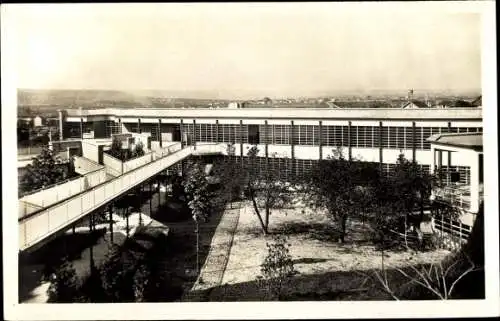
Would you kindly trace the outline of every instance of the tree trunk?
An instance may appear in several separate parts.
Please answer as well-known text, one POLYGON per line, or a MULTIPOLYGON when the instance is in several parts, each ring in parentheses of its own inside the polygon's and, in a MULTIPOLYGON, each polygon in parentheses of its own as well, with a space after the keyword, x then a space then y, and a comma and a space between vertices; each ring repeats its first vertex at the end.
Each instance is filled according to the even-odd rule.
POLYGON ((270 210, 269 206, 266 205, 265 222, 265 230, 267 234, 269 230, 269 224, 270 210))
POLYGON ((198 222, 195 222, 196 226, 195 225, 196 241, 196 271, 199 275, 200 272, 199 265, 199 227, 198 222))
POLYGON ((404 219, 404 240, 406 249, 408 249, 407 232, 407 228, 408 214, 405 214, 404 219))
POLYGON ((341 222, 341 232, 339 238, 339 243, 343 243, 345 242, 346 226, 347 221, 347 217, 343 216, 342 215, 341 222))
POLYGON ((250 187, 249 191, 250 197, 252 201, 253 206, 256 214, 258 218, 262 229, 264 234, 267 234, 267 230, 266 226, 263 221, 259 211, 258 208, 258 207, 253 190, 250 187))

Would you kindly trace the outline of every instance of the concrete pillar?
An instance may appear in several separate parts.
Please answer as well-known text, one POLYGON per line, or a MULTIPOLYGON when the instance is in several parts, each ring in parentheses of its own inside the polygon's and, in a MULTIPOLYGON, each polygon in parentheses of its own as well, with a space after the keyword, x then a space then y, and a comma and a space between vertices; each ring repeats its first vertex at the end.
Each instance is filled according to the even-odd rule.
POLYGON ((296 173, 296 166, 295 157, 294 138, 294 131, 295 129, 294 122, 293 119, 290 123, 290 136, 291 154, 291 160, 292 172, 294 176, 296 173))
POLYGON ((161 119, 159 119, 158 122, 158 132, 159 146, 162 147, 162 140, 161 125, 161 119))
POLYGON ((432 162, 431 166, 430 171, 432 175, 436 174, 436 167, 437 163, 436 154, 436 149, 431 145, 432 162))
POLYGON ((322 156, 322 138, 322 121, 319 121, 319 141, 318 139, 319 145, 319 160, 322 160, 323 157, 322 156))
POLYGON ((110 227, 110 235, 111 243, 115 242, 114 241, 113 232, 113 213, 114 203, 111 203, 113 204, 109 207, 109 211, 110 227))
POLYGON ((60 109, 56 111, 58 111, 59 125, 59 140, 63 140, 64 124, 64 119, 63 110, 60 109))
POLYGON ((471 150, 469 158, 471 159, 470 170, 470 196, 471 194, 470 211, 473 213, 477 213, 479 210, 479 205, 480 201, 479 194, 480 178, 479 166, 480 164, 479 155, 471 150))
POLYGON ((348 160, 351 160, 352 158, 352 149, 351 136, 351 132, 352 122, 350 121, 348 121, 348 160))
POLYGON ((215 123, 215 142, 219 143, 217 142, 219 142, 218 136, 219 138, 219 120, 216 120, 215 123))
MULTIPOLYGON (((267 167, 268 157, 268 141, 266 138, 265 145, 265 151, 266 165, 267 167)), ((269 136, 269 129, 268 122, 269 121, 265 120, 265 128, 266 136, 270 137, 269 136)))
POLYGON ((447 184, 450 184, 451 182, 451 169, 450 171, 451 165, 451 151, 448 151, 447 154, 447 184))
POLYGON ((382 170, 383 160, 383 124, 381 120, 379 123, 379 135, 378 139, 379 147, 379 163, 382 170))
POLYGON ((239 137, 240 143, 240 158, 242 161, 243 157, 243 122, 240 118, 239 125, 240 133, 239 137))
POLYGON ((193 140, 192 144, 194 148, 195 151, 196 149, 196 140, 197 142, 196 133, 196 121, 197 120, 193 119, 193 140))
POLYGON ((80 138, 83 139, 83 118, 80 118, 80 138))
POLYGON ((149 193, 150 191, 149 200, 149 208, 150 212, 149 213, 151 217, 152 213, 152 201, 154 194, 152 181, 150 181, 149 184, 149 193))
POLYGON ((183 119, 180 119, 179 130, 180 128, 180 134, 181 150, 184 146, 184 140, 183 123, 183 119))
POLYGON ((437 152, 437 164, 438 162, 437 168, 439 176, 439 182, 442 183, 442 150, 436 150, 437 152))
POLYGON ((417 159, 416 158, 416 123, 414 120, 412 123, 412 154, 413 160, 415 163, 417 159))
POLYGON ((129 213, 129 208, 128 205, 125 211, 126 219, 126 236, 128 239, 129 235, 129 217, 130 211, 129 213))

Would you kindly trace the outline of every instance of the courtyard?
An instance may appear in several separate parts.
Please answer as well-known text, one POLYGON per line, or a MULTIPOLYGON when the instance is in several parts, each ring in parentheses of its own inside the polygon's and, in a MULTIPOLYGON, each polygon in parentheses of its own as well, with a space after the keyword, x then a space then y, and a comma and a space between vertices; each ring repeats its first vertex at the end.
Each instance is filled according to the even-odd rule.
MULTIPOLYGON (((267 253, 266 243, 272 241, 274 235, 281 234, 286 236, 297 275, 291 278, 284 290, 286 300, 367 300, 388 299, 387 295, 373 277, 373 271, 381 269, 381 253, 370 240, 370 230, 368 225, 358 221, 349 221, 348 232, 345 243, 339 244, 334 236, 334 225, 324 212, 313 211, 299 205, 286 209, 273 211, 271 215, 268 235, 263 234, 251 203, 243 202, 239 208, 239 218, 234 228, 224 216, 212 240, 212 247, 216 249, 229 247, 228 251, 211 250, 198 280, 191 290, 198 294, 190 297, 192 301, 260 301, 269 299, 266 289, 261 283, 261 265, 267 253), (226 257, 221 258, 226 251, 226 257), (218 259, 211 259, 212 255, 218 259)), ((450 252, 443 249, 422 252, 406 251, 384 251, 384 263, 387 269, 437 263, 443 260, 450 252)), ((395 280, 394 287, 401 285, 402 280, 395 280)))

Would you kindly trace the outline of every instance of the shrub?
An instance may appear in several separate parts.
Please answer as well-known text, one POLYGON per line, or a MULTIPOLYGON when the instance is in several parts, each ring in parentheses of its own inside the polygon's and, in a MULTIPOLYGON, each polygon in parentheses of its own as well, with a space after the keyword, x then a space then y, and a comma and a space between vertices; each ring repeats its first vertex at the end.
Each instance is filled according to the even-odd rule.
POLYGON ((134 154, 133 152, 134 157, 139 157, 145 155, 144 147, 142 142, 138 142, 136 146, 135 145, 134 154))
POLYGON ((274 300, 279 300, 280 299, 283 287, 287 284, 290 278, 297 273, 294 268, 294 264, 291 256, 289 253, 290 244, 287 243, 287 239, 283 236, 275 236, 273 243, 266 243, 268 253, 261 267, 261 272, 264 279, 264 285, 267 286, 268 291, 274 300))
POLYGON ((149 292, 150 284, 150 278, 151 274, 149 268, 143 263, 136 271, 133 278, 133 286, 134 292, 135 302, 143 302, 147 301, 149 292))
POLYGON ((51 276, 51 283, 47 291, 48 298, 48 302, 55 303, 64 303, 81 302, 83 298, 79 290, 80 282, 76 274, 75 268, 73 266, 66 258, 63 262, 51 276))

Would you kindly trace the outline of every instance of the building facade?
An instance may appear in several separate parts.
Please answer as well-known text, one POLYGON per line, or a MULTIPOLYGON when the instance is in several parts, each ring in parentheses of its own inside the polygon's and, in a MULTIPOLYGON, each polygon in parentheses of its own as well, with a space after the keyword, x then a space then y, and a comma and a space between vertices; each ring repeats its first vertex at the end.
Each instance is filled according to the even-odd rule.
MULTIPOLYGON (((152 142, 156 142, 160 146, 166 142, 180 142, 191 145, 200 142, 227 143, 235 144, 235 156, 244 157, 250 146, 257 145, 259 149, 259 156, 263 158, 268 157, 272 166, 277 166, 285 172, 307 172, 317 160, 333 156, 334 150, 339 150, 346 158, 378 163, 387 171, 393 167, 400 153, 410 160, 416 160, 424 169, 429 171, 433 161, 430 143, 427 138, 435 134, 454 133, 471 133, 482 132, 482 110, 477 108, 431 109, 390 109, 372 108, 350 109, 298 108, 288 109, 266 108, 238 109, 217 108, 213 109, 199 108, 156 109, 152 108, 114 108, 87 110, 67 110, 59 112, 60 134, 64 139, 89 137, 91 132, 92 138, 109 138, 112 134, 133 133, 150 134, 152 142)), ((470 169, 451 160, 449 166, 455 167, 461 174, 460 179, 465 182, 470 175, 470 169)))

